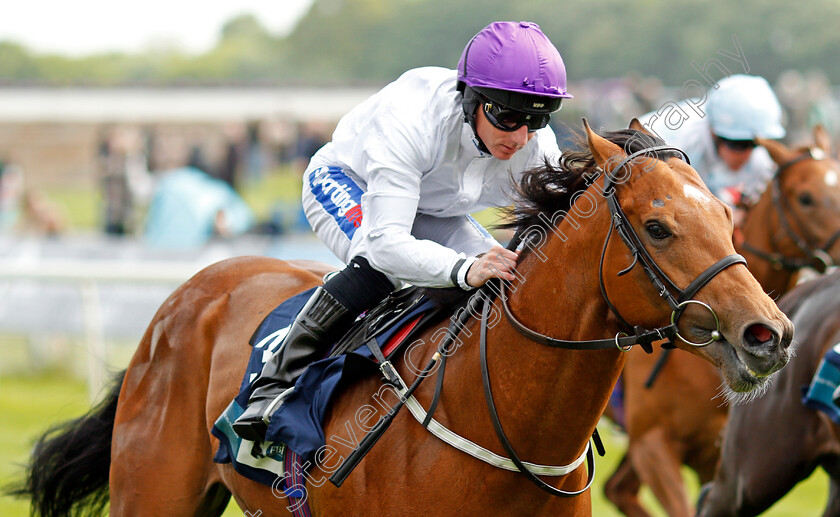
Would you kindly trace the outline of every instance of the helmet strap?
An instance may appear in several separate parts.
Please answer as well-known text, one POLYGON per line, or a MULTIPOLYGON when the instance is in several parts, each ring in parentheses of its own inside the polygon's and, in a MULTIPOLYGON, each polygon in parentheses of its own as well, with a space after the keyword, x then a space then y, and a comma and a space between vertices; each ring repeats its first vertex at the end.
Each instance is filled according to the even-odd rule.
POLYGON ((484 153, 491 154, 489 150, 478 135, 476 124, 476 115, 478 107, 482 100, 480 95, 471 88, 460 82, 459 88, 462 92, 462 104, 464 115, 464 121, 469 124, 472 129, 480 151, 484 153), (464 88, 460 88, 463 84, 464 88))

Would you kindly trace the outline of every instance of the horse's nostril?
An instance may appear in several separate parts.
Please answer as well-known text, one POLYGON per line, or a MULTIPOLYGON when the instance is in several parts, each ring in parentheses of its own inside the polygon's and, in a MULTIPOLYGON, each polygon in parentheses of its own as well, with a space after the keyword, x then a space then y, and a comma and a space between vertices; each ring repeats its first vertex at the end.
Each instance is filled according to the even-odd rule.
POLYGON ((751 346, 756 346, 763 345, 773 340, 775 336, 774 332, 769 328, 761 324, 752 324, 745 331, 744 339, 747 344, 751 346))

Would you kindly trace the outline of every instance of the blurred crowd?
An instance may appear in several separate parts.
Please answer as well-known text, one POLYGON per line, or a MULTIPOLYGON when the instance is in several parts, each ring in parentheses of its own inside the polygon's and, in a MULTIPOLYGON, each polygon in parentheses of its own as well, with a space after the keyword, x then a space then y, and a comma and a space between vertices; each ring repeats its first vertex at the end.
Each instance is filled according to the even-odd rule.
POLYGON ((41 191, 25 189, 25 178, 23 168, 16 164, 0 161, 0 233, 19 233, 40 234, 50 236, 58 235, 66 229, 66 219, 57 206, 46 198, 41 191))
MULTIPOLYGON (((97 211, 98 230, 110 237, 136 236, 152 247, 171 248, 195 247, 211 239, 235 236, 247 232, 276 234, 291 230, 304 224, 296 207, 276 211, 267 220, 258 221, 241 195, 243 185, 258 184, 269 175, 284 172, 300 176, 313 153, 326 142, 332 130, 331 124, 318 121, 288 123, 278 120, 264 120, 247 123, 229 123, 207 128, 207 124, 198 127, 156 126, 129 123, 105 125, 98 130, 94 164, 99 207, 97 211)), ((18 164, 0 162, 0 233, 33 234, 56 236, 68 229, 68 216, 57 202, 48 199, 42 191, 26 188, 24 169, 18 164)))
MULTIPOLYGON (((581 118, 585 116, 593 128, 613 129, 626 127, 632 118, 658 109, 667 101, 679 101, 680 87, 665 87, 658 78, 642 76, 634 72, 623 77, 603 80, 588 80, 572 83, 568 88, 576 97, 564 104, 560 113, 553 118, 563 123, 554 127, 562 144, 570 129, 577 130, 581 125, 581 118)), ((815 124, 822 124, 835 139, 840 135, 840 105, 838 101, 839 92, 834 90, 825 73, 819 70, 811 70, 804 73, 796 70, 789 70, 782 72, 772 86, 784 110, 784 125, 787 130, 786 144, 795 145, 810 141, 811 130, 815 124)))
MULTIPOLYGON (((220 124, 212 132, 134 124, 108 124, 99 129, 96 150, 97 184, 100 194, 99 229, 108 236, 140 236, 151 246, 172 247, 196 246, 213 238, 233 236, 247 232, 279 234, 292 231, 309 231, 298 206, 278 206, 270 215, 259 221, 241 195, 243 185, 256 184, 279 171, 300 177, 311 156, 328 140, 336 121, 290 122, 276 118, 220 124)), ((615 79, 590 79, 570 84, 569 91, 575 95, 551 121, 563 149, 570 146, 575 132, 580 131, 582 117, 586 117, 592 127, 607 129, 626 127, 632 118, 659 109, 665 102, 678 100, 680 88, 664 86, 657 78, 631 73, 615 79)), ((786 143, 794 145, 808 140, 812 126, 822 124, 832 136, 840 132, 840 108, 836 94, 824 73, 813 70, 804 73, 788 69, 772 85, 782 105, 787 132, 786 143)), ((0 159, 0 232, 58 235, 68 229, 68 218, 57 203, 39 191, 26 188, 25 172, 19 165, 0 159)), ((298 199, 297 193, 269 193, 279 198, 298 199)))
POLYGON ((241 197, 241 185, 261 182, 266 175, 284 168, 300 174, 311 156, 327 141, 332 128, 322 122, 286 123, 279 119, 247 123, 227 123, 217 135, 156 131, 136 126, 120 126, 104 131, 98 151, 104 210, 104 231, 110 235, 142 234, 148 244, 159 247, 186 247, 198 245, 214 237, 229 237, 248 232, 277 234, 286 231, 288 224, 274 217, 256 222, 254 215, 241 197))

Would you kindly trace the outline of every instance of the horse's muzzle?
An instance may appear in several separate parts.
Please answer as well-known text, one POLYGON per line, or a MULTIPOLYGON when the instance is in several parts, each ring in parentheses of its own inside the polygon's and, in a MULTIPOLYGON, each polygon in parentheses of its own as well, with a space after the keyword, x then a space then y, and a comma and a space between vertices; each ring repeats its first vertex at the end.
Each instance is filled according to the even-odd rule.
POLYGON ((738 354, 749 370, 749 374, 759 377, 766 377, 776 372, 786 365, 790 357, 789 349, 793 336, 793 326, 786 318, 775 325, 770 322, 758 322, 744 325, 742 333, 743 353, 738 354))

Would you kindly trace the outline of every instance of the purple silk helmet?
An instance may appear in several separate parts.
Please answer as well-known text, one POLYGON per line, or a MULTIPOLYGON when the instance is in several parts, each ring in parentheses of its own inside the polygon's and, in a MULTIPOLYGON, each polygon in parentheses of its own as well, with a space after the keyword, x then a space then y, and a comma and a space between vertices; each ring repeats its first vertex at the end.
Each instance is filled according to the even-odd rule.
POLYGON ((468 43, 461 56, 458 66, 459 90, 464 91, 465 113, 474 111, 473 97, 475 92, 503 106, 521 112, 537 114, 549 114, 559 109, 563 98, 573 98, 566 90, 566 73, 563 61, 558 51, 535 23, 527 22, 494 22, 483 29, 468 43))

